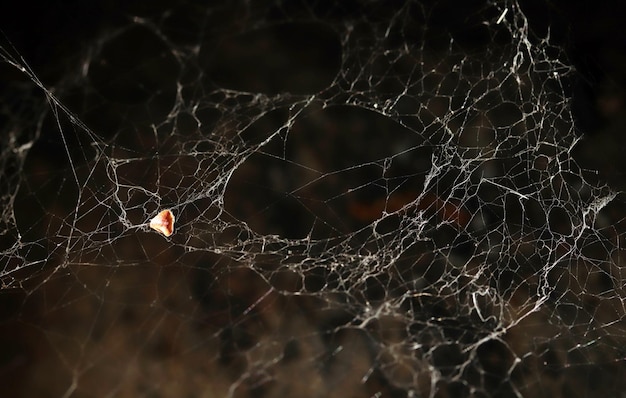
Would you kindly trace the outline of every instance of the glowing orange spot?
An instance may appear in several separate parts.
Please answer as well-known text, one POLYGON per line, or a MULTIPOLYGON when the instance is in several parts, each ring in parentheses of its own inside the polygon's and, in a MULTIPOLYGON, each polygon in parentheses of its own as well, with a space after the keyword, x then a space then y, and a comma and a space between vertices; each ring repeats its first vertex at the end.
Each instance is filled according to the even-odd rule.
POLYGON ((175 219, 173 213, 169 209, 162 211, 156 216, 151 220, 149 226, 153 229, 167 237, 171 236, 174 230, 174 223, 175 219))
MULTIPOLYGON (((361 203, 355 202, 350 204, 348 210, 351 216, 362 222, 371 222, 382 217, 383 211, 390 212, 396 212, 415 200, 418 197, 416 193, 394 193, 386 198, 380 198, 370 203, 361 203)), ((460 202, 450 199, 446 201, 431 193, 426 193, 416 206, 418 210, 423 210, 428 215, 436 215, 442 220, 455 225, 460 228, 465 228, 469 223, 471 219, 471 215, 460 202)))

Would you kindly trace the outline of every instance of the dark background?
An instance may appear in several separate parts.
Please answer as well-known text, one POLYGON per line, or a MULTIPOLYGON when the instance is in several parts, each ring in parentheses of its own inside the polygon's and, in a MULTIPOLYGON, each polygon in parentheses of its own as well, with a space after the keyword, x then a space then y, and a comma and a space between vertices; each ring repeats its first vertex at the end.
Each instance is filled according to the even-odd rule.
MULTIPOLYGON (((221 396, 234 381, 253 361, 244 353, 256 346, 260 335, 285 331, 285 325, 272 323, 274 313, 292 313, 295 320, 306 319, 300 330, 327 331, 345 323, 352 315, 333 310, 331 315, 318 308, 326 303, 310 299, 273 298, 267 306, 254 306, 258 300, 265 300, 266 282, 252 271, 227 264, 215 256, 185 254, 173 247, 148 258, 165 264, 188 263, 195 267, 172 267, 156 272, 141 262, 141 248, 159 247, 160 241, 139 244, 130 238, 119 245, 141 264, 129 269, 100 269, 86 276, 79 270, 56 272, 50 283, 25 275, 25 289, 13 288, 0 293, 3 321, 0 333, 0 377, 6 396, 59 396, 71 384, 72 376, 60 370, 64 367, 84 369, 84 373, 76 376, 79 387, 74 396, 100 396, 103 392, 116 391, 118 396, 221 396), (124 347, 136 345, 153 358, 167 359, 166 369, 155 370, 142 363, 136 367, 145 373, 135 379, 129 372, 123 379, 129 384, 136 381, 138 387, 121 386, 115 391, 115 368, 134 360, 124 347), (197 348, 188 336, 181 336, 183 325, 193 322, 198 336, 217 336, 217 346, 197 348), (111 334, 122 323, 118 338, 102 337, 101 352, 84 348, 82 342, 111 334), (83 292, 77 292, 78 280, 88 285, 96 298, 95 304, 82 304, 83 292), (104 369, 90 374, 90 354, 96 363, 108 355, 115 359, 104 369), (161 379, 185 380, 184 386, 159 386, 161 379), (119 287, 121 293, 109 299, 104 283, 119 287), (184 281, 181 293, 172 293, 171 281, 184 281), (158 301, 159 314, 151 319, 149 302, 158 301), (145 337, 156 331, 161 336, 153 341, 145 337), (196 264, 213 264, 210 273, 196 264), (202 379, 203 374, 213 372, 212 381, 202 379), (57 350, 70 357, 58 359, 57 350), (249 317, 240 315, 252 307, 249 317), (204 314, 198 322, 197 310, 204 314)), ((552 43, 563 48, 580 74, 570 87, 577 130, 585 139, 572 155, 583 168, 598 171, 598 179, 616 190, 626 189, 626 106, 626 13, 617 2, 568 2, 524 1, 522 5, 532 29, 541 38, 549 32, 552 43)), ((237 5, 196 3, 104 1, 30 2, 13 3, 0 12, 0 29, 3 47, 22 57, 46 86, 51 87, 68 78, 90 44, 117 27, 128 27, 135 16, 162 18, 166 9, 220 9, 234 20, 225 21, 236 26, 237 5)), ((314 343, 297 345, 291 342, 286 331, 284 361, 283 374, 272 374, 268 379, 282 380, 292 378, 291 369, 308 376, 305 385, 282 392, 288 395, 342 396, 367 355, 337 360, 324 371, 337 374, 324 380, 314 378, 315 361, 289 362, 289 358, 315 357, 320 347, 314 343)), ((554 383, 537 381, 537 391, 549 396, 597 396, 622 389, 624 372, 619 362, 604 364, 599 373, 573 366, 563 370, 547 349, 541 358, 556 375, 554 383), (601 380, 601 386, 579 385, 577 379, 595 379, 601 380)), ((219 84, 252 86, 263 92, 282 92, 284 87, 305 93, 315 89, 337 66, 336 47, 322 34, 320 52, 302 51, 323 71, 318 78, 287 75, 292 81, 253 80, 241 83, 252 63, 228 65, 212 72, 219 84)), ((115 131, 129 122, 136 126, 166 112, 172 87, 158 79, 147 79, 142 86, 163 91, 163 98, 145 97, 130 84, 127 95, 115 98, 121 103, 142 104, 118 120, 90 114, 88 104, 70 92, 64 100, 80 114, 84 114, 93 131, 115 131)), ((29 111, 24 97, 14 95, 16 84, 31 85, 31 79, 6 64, 0 65, 0 94, 6 106, 29 111)), ((180 45, 202 41, 204 28, 194 24, 204 16, 192 17, 163 24, 180 45)), ((67 157, 62 144, 45 134, 30 156, 41 157, 43 165, 64 167, 67 157)), ((371 350, 367 338, 352 330, 345 330, 323 340, 324 348, 350 346, 359 354, 371 350)), ((309 280, 295 283, 289 275, 273 284, 297 291, 300 282, 307 291, 332 287, 332 275, 311 269, 309 280)), ((380 390, 384 396, 406 396, 406 392, 388 382, 382 373, 377 372, 353 396, 368 396, 380 390)), ((454 29, 478 3, 441 2, 444 29, 454 29)), ((496 396, 508 396, 512 393, 499 385, 499 358, 508 356, 505 349, 497 345, 484 357, 495 358, 491 365, 493 379, 480 381, 496 396)), ((246 387, 241 396, 281 394, 260 376, 258 381, 246 387)), ((364 12, 361 2, 345 2, 332 17, 348 19, 364 12)), ((368 223, 378 215, 375 206, 355 207, 357 222, 368 223)), ((454 348, 434 354, 443 368, 456 364, 454 348)), ((470 395, 465 385, 453 385, 444 390, 450 396, 470 395)), ((145 143, 128 143, 125 136, 103 135, 117 144, 140 147, 145 143)), ((147 43, 141 51, 160 53, 159 45, 147 43)), ((161 66, 176 73, 176 63, 168 59, 161 66)), ((250 36, 249 52, 263 45, 250 36)), ((528 369, 539 381, 542 367, 528 369)), ((348 125, 363 118, 359 113, 350 115, 348 125)), ((595 360, 591 355, 578 361, 592 366, 595 360)), ((126 92, 115 86, 109 99, 126 92)), ((288 50, 299 51, 303 43, 291 43, 288 50)), ((399 7, 402 2, 385 2, 385 8, 399 7)), ((44 97, 37 89, 32 89, 32 99, 44 97)), ((297 228, 285 234, 299 236, 303 231, 297 228)), ((142 43, 142 33, 129 36, 142 43)), ((320 10, 328 6, 323 2, 314 3, 320 10)), ((402 370, 398 370, 395 381, 402 380, 402 370)), ((317 35, 304 29, 299 35, 317 35)), ((93 82, 106 88, 111 82, 93 82)), ((380 328, 394 330, 392 322, 380 328)), ((39 164, 30 160, 28 171, 39 164)), ((15 172, 7 166, 5 177, 15 172)), ((391 341, 406 338, 384 336, 391 341)), ((342 123, 331 117, 330 125, 342 123)), ((123 254, 108 258, 127 258, 123 254)), ((375 285, 371 297, 377 296, 375 285)))

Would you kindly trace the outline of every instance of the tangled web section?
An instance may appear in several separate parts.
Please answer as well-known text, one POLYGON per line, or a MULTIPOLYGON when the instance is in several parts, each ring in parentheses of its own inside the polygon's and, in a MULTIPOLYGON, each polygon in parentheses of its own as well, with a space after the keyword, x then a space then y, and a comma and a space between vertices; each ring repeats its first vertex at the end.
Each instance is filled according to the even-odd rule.
POLYGON ((609 395, 623 389, 626 339, 622 257, 625 233, 623 195, 605 183, 597 172, 581 166, 576 155, 586 139, 574 123, 570 98, 578 76, 562 49, 550 42, 550 29, 533 29, 518 1, 436 2, 273 1, 229 2, 208 6, 188 2, 166 8, 129 6, 126 17, 99 28, 96 36, 80 39, 71 56, 50 61, 49 71, 35 71, 6 37, 0 46, 0 55, 11 79, 3 95, 0 160, 0 298, 13 306, 3 317, 2 336, 8 336, 7 365, 31 381, 14 388, 26 396, 73 396, 306 397, 583 396, 587 392, 609 395))

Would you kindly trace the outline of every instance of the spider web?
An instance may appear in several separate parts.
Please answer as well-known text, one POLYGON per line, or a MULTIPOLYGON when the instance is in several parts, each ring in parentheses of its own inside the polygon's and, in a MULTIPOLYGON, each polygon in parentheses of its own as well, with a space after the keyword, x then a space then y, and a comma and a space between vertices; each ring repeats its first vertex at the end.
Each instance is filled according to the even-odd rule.
MULTIPOLYGON (((452 3, 408 2, 328 2, 275 0, 204 5, 191 2, 146 8, 135 4, 62 45, 63 60, 36 72, 6 36, 0 49, 4 63, 0 189, 0 268, 3 350, 0 377, 12 396, 144 396, 235 397, 322 396, 385 397, 504 396, 607 396, 623 390, 626 335, 622 260, 624 232, 623 195, 594 169, 581 166, 586 140, 573 123, 572 94, 579 76, 562 49, 551 42, 551 30, 534 31, 518 1, 452 3), (177 217, 173 236, 165 238, 149 228, 149 220, 167 208, 177 217)), ((102 2, 105 17, 118 5, 102 2)))

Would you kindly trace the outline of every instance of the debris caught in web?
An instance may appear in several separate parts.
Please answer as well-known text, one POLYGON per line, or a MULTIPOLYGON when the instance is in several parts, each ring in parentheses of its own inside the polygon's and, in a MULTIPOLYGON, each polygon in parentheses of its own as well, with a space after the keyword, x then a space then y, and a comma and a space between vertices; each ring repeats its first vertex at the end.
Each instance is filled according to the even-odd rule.
POLYGON ((171 236, 174 230, 174 226, 175 218, 171 210, 168 209, 161 211, 158 215, 151 219, 150 224, 149 224, 151 228, 167 237, 171 236))

